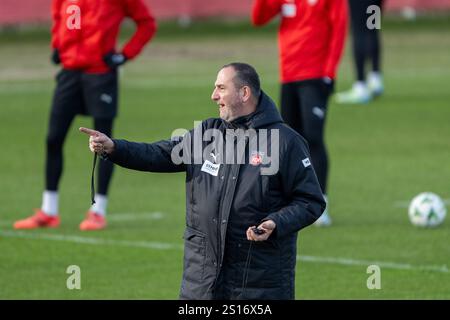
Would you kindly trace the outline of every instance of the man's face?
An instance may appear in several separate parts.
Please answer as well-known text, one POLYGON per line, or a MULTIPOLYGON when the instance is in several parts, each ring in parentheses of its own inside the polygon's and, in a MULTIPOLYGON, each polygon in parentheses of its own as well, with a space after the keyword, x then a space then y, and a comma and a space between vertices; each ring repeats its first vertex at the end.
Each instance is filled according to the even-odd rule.
POLYGON ((226 121, 231 121, 241 116, 242 111, 242 100, 240 99, 239 90, 235 86, 233 79, 235 75, 235 70, 231 67, 227 67, 220 70, 217 77, 214 90, 212 94, 211 99, 219 106, 219 110, 220 118, 226 121))

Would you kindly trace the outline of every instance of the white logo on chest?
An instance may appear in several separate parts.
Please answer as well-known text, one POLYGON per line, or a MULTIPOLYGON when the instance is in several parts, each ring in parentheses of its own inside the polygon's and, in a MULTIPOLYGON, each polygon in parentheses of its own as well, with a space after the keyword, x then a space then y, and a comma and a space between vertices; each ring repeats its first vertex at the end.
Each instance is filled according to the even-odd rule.
POLYGON ((220 169, 220 164, 215 164, 209 161, 210 160, 205 160, 205 161, 202 166, 201 171, 205 172, 211 175, 216 176, 218 175, 219 167, 220 169))

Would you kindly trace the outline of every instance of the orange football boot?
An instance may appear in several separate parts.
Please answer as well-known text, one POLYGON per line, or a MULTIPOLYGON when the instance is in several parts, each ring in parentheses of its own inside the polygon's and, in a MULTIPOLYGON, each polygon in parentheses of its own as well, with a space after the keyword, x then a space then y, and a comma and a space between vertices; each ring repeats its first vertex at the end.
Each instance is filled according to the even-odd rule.
POLYGON ((60 221, 59 215, 53 216, 48 215, 40 209, 35 209, 35 214, 25 219, 16 221, 14 224, 14 229, 33 229, 46 227, 51 228, 59 227, 60 221))
POLYGON ((100 230, 105 228, 106 226, 106 218, 103 216, 93 211, 88 211, 86 217, 81 223, 79 227, 81 231, 96 230, 100 230))

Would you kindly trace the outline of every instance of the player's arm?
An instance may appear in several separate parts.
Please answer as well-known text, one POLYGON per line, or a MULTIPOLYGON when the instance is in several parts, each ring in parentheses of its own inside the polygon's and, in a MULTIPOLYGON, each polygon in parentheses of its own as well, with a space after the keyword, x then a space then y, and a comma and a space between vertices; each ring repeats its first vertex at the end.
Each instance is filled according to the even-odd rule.
POLYGON ((330 2, 329 15, 331 30, 331 42, 329 48, 329 52, 325 66, 325 76, 334 79, 336 74, 337 69, 343 50, 347 33, 348 21, 348 15, 347 0, 334 0, 330 2))
POLYGON ((166 140, 153 143, 143 143, 131 142, 124 140, 115 140, 98 131, 81 127, 79 130, 89 136, 89 147, 91 151, 98 154, 114 163, 126 168, 140 171, 159 172, 178 172, 185 171, 186 167, 184 163, 176 164, 172 159, 172 151, 174 147, 183 142, 183 139, 173 140, 166 140))
POLYGON ((289 199, 289 203, 278 211, 270 213, 263 221, 272 220, 276 226, 276 236, 281 237, 299 230, 311 224, 318 219, 325 209, 326 204, 324 199, 314 170, 310 162, 310 157, 308 149, 305 142, 299 137, 294 137, 286 146, 280 160, 280 168, 279 172, 283 190, 284 190, 286 199, 289 199))
POLYGON ((253 25, 258 26, 264 25, 268 22, 275 16, 280 13, 281 9, 282 1, 280 0, 255 0, 253 5, 251 17, 253 25))
POLYGON ((124 7, 126 15, 134 21, 136 25, 136 30, 132 37, 125 45, 122 52, 127 59, 131 59, 135 57, 143 48, 147 42, 151 40, 155 33, 157 28, 156 22, 153 15, 148 7, 144 4, 142 0, 124 0, 124 7))
POLYGON ((62 0, 53 0, 51 9, 52 17, 52 21, 53 23, 51 31, 51 45, 52 49, 51 60, 54 64, 58 64, 61 62, 59 53, 60 41, 60 37, 59 33, 61 21, 61 10, 62 0))
POLYGON ((61 10, 62 0, 53 0, 52 3, 51 8, 52 20, 51 39, 51 43, 52 49, 58 49, 59 47, 59 36, 58 32, 61 21, 61 16, 60 14, 61 10))

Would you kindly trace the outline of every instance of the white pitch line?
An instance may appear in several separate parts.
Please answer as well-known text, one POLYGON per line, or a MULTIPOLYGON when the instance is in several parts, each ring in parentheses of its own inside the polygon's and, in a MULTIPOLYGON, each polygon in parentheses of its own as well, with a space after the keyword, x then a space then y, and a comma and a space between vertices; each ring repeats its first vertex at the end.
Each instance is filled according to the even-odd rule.
MULTIPOLYGON (((396 201, 394 204, 395 207, 400 208, 408 208, 410 204, 410 201, 396 201)), ((442 199, 445 204, 450 205, 450 199, 442 199)))
POLYGON ((107 220, 110 221, 125 221, 144 220, 159 220, 163 218, 164 217, 164 213, 158 212, 150 212, 146 213, 112 213, 107 215, 107 220))
POLYGON ((446 265, 437 266, 435 265, 414 265, 402 263, 362 260, 358 260, 345 258, 331 257, 324 257, 310 256, 298 255, 297 258, 298 261, 309 262, 323 263, 344 265, 361 266, 377 265, 381 268, 395 269, 404 270, 411 270, 428 271, 445 273, 449 273, 450 271, 446 265))
POLYGON ((133 247, 151 249, 162 250, 177 249, 181 249, 184 247, 179 244, 174 244, 158 242, 140 241, 114 240, 110 239, 96 238, 92 238, 80 236, 72 235, 49 234, 43 233, 31 233, 23 231, 8 231, 0 230, 0 236, 12 238, 35 239, 42 240, 59 241, 77 243, 82 244, 101 245, 105 245, 129 247, 133 247))
MULTIPOLYGON (((172 244, 159 242, 137 241, 128 241, 86 237, 70 235, 51 234, 41 233, 32 233, 17 231, 4 231, 0 230, 0 236, 12 238, 35 239, 69 242, 83 244, 121 246, 160 250, 165 250, 174 249, 183 250, 183 244, 172 244)), ((375 261, 351 259, 347 258, 310 256, 304 255, 298 255, 297 260, 299 261, 315 263, 321 263, 350 266, 362 266, 366 267, 370 265, 377 265, 382 268, 404 270, 427 271, 433 272, 448 273, 450 272, 449 268, 445 265, 438 266, 434 265, 416 265, 401 263, 381 261, 375 261)))

